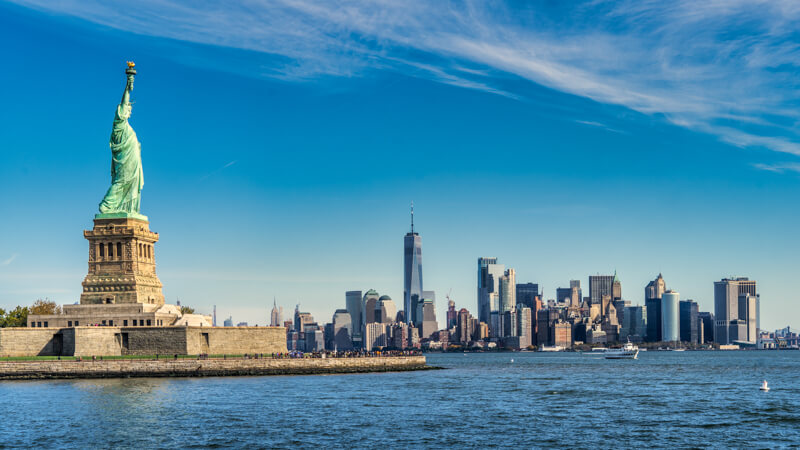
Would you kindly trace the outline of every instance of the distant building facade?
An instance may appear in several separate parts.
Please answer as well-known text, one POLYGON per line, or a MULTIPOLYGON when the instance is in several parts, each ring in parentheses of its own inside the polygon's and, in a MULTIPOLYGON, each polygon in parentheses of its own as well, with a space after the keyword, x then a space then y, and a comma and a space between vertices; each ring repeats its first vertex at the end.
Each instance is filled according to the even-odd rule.
POLYGON ((352 334, 352 322, 350 314, 347 309, 337 309, 334 314, 332 320, 332 331, 333 349, 339 351, 348 351, 353 349, 352 334))
POLYGON ((490 336, 499 336, 499 315, 500 311, 499 298, 499 286, 500 278, 505 274, 505 266, 497 263, 497 258, 491 257, 482 257, 478 259, 478 284, 477 288, 478 298, 478 320, 488 324, 490 336))
POLYGON ((662 310, 661 314, 662 318, 662 341, 680 341, 679 326, 679 322, 680 318, 679 313, 679 309, 680 293, 668 289, 662 296, 662 310))
POLYGON ((759 299, 756 288, 756 281, 743 277, 723 279, 714 283, 715 327, 714 333, 715 342, 721 345, 728 345, 738 341, 756 342, 759 304, 759 299), (751 322, 753 331, 751 336, 751 322))
POLYGON ((680 325, 680 341, 698 345, 700 342, 699 309, 698 304, 692 300, 684 300, 679 303, 680 325))
POLYGON ((620 298, 621 296, 621 284, 615 275, 599 275, 589 276, 590 304, 601 304, 603 296, 607 296, 613 300, 614 296, 615 283, 617 285, 620 298))
POLYGON ((647 315, 647 341, 654 342, 659 342, 663 340, 662 331, 662 308, 661 301, 663 293, 666 292, 666 284, 660 272, 656 279, 650 282, 645 288, 645 303, 647 315))
POLYGON ((363 297, 362 291, 358 290, 346 291, 346 308, 351 317, 352 325, 352 339, 355 347, 360 347, 362 335, 363 323, 363 305, 362 301, 363 297))

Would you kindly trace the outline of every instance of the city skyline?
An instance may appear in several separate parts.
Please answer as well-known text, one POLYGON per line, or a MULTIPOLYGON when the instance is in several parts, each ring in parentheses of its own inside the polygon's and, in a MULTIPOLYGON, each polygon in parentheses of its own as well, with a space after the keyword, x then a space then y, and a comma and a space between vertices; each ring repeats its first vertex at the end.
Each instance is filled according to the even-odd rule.
POLYGON ((794 256, 800 248, 793 226, 800 214, 790 207, 800 196, 791 153, 791 137, 763 134, 756 124, 729 123, 725 126, 778 145, 731 145, 732 136, 680 124, 698 117, 587 94, 540 79, 528 79, 484 61, 462 65, 467 78, 449 79, 453 66, 438 76, 409 75, 390 69, 372 68, 346 75, 285 76, 286 62, 260 50, 199 42, 179 36, 162 36, 140 28, 118 29, 101 12, 23 2, 0 5, 3 38, 20 44, 0 49, 0 56, 13 70, 0 73, 0 81, 8 87, 2 118, 6 149, 0 156, 1 213, 8 218, 0 227, 6 238, 0 245, 0 308, 28 305, 41 296, 67 305, 79 300, 85 268, 85 241, 76 230, 86 229, 107 182, 107 157, 108 101, 119 96, 115 75, 125 59, 135 59, 139 68, 133 120, 142 143, 147 174, 141 207, 160 236, 158 273, 168 302, 178 299, 208 315, 217 304, 219 315, 250 323, 268 323, 273 296, 289 311, 298 303, 322 321, 342 306, 345 291, 376 289, 401 303, 403 279, 398 237, 407 231, 407 204, 415 200, 418 228, 425 237, 425 288, 440 293, 436 314, 441 327, 447 306, 441 295, 449 291, 457 306, 477 314, 474 259, 491 255, 516 270, 517 283, 539 283, 547 300, 576 278, 586 284, 589 275, 617 271, 624 287, 622 298, 643 306, 642 288, 661 271, 681 297, 695 299, 703 311, 713 310, 715 280, 742 275, 758 279, 763 329, 793 326, 799 314, 792 283, 794 256), (493 90, 475 88, 473 75, 499 85, 493 90), (60 228, 36 219, 43 211, 58 217, 60 228), (204 230, 185 223, 186 217, 202 218, 204 230), (52 117, 45 132, 37 132, 43 114, 52 117), (49 151, 54 141, 65 143, 58 151, 49 151))

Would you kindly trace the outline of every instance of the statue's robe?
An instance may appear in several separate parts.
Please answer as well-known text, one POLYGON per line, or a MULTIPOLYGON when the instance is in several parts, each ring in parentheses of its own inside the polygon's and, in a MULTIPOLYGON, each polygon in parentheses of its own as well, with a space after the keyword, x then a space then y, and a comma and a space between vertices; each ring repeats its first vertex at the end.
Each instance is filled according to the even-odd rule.
POLYGON ((125 102, 118 105, 116 110, 110 142, 112 157, 111 171, 112 183, 100 204, 99 209, 101 213, 116 213, 120 212, 139 213, 141 192, 143 185, 143 174, 141 160, 141 147, 135 132, 128 122, 131 111, 130 103, 125 102))

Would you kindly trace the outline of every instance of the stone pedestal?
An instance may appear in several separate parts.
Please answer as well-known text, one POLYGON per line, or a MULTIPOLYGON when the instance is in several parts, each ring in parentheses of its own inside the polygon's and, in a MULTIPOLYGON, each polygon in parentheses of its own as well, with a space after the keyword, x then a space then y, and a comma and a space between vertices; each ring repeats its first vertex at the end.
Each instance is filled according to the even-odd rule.
POLYGON ((159 238, 158 234, 151 231, 145 216, 107 215, 95 216, 93 230, 84 230, 84 236, 89 242, 89 254, 88 273, 83 282, 83 290, 80 300, 80 305, 103 304, 133 304, 137 303, 157 305, 165 304, 161 283, 156 274, 154 247, 159 238))

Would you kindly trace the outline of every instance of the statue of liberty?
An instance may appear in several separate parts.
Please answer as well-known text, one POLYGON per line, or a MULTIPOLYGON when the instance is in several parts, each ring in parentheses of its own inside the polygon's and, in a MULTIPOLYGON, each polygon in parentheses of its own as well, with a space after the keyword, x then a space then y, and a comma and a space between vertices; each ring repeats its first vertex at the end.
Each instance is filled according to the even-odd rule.
POLYGON ((130 94, 133 88, 136 72, 133 62, 127 62, 127 83, 120 103, 116 109, 110 140, 110 146, 112 154, 111 171, 111 185, 99 206, 100 216, 118 215, 123 216, 144 218, 139 214, 141 192, 143 185, 143 175, 141 159, 141 146, 133 129, 128 122, 132 108, 130 100, 130 94))

